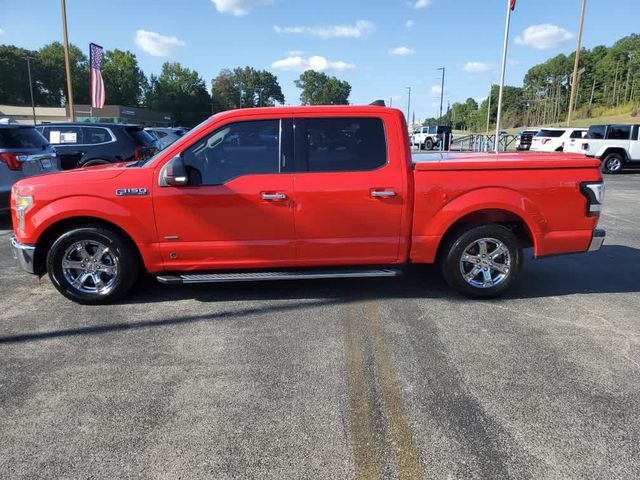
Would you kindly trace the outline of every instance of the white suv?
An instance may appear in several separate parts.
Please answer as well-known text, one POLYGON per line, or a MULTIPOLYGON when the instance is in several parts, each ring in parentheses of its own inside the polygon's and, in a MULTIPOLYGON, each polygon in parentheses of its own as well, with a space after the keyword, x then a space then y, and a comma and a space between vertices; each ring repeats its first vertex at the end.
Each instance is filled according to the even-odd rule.
POLYGON ((618 173, 628 166, 634 165, 635 166, 640 165, 640 125, 622 124, 615 125, 592 125, 588 130, 587 134, 583 140, 581 145, 582 151, 585 155, 599 159, 602 163, 602 171, 605 173, 618 173))
POLYGON ((543 128, 533 137, 530 149, 531 151, 548 152, 560 152, 564 151, 565 143, 568 143, 573 133, 577 131, 576 135, 583 135, 588 129, 580 128, 543 128))

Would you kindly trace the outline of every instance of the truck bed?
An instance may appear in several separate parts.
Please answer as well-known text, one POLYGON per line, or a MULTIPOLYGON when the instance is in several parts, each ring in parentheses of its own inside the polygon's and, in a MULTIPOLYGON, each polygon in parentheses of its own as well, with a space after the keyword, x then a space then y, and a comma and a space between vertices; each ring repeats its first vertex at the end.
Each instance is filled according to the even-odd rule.
POLYGON ((422 154, 412 154, 412 161, 415 171, 470 170, 518 170, 525 169, 529 170, 552 169, 599 168, 601 162, 580 154, 552 153, 513 153, 467 152, 463 153, 451 152, 442 153, 422 154))

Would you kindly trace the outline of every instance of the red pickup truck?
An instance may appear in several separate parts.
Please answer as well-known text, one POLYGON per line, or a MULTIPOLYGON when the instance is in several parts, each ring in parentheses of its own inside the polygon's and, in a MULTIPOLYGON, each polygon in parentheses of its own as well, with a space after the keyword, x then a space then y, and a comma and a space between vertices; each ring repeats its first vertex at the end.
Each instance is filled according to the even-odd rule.
POLYGON ((39 276, 47 272, 58 291, 72 300, 91 304, 112 302, 129 291, 142 271, 153 273, 162 284, 287 279, 396 276, 407 263, 439 263, 447 283, 469 297, 490 297, 501 293, 513 283, 522 265, 522 248, 532 247, 535 256, 598 250, 604 239, 604 231, 596 229, 604 193, 599 161, 566 154, 459 154, 419 155, 412 161, 407 126, 401 111, 381 106, 331 106, 244 109, 215 115, 150 160, 86 168, 20 180, 12 189, 13 250, 22 268, 39 276))

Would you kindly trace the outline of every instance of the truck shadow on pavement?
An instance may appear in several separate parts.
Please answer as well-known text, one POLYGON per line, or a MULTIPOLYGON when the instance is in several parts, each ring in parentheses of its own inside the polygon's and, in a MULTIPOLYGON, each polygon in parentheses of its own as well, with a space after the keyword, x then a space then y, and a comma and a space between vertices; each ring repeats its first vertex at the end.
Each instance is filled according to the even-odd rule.
MULTIPOLYGON (((203 302, 310 299, 323 299, 339 301, 378 299, 407 299, 436 298, 454 301, 470 301, 450 289, 444 282, 437 266, 410 266, 402 277, 394 278, 285 281, 270 282, 215 284, 200 284, 176 286, 159 285, 152 277, 142 284, 134 294, 123 300, 123 304, 150 303, 191 299, 203 302)), ((617 245, 605 245, 596 253, 568 255, 544 258, 535 260, 525 254, 524 268, 518 280, 505 296, 492 301, 504 301, 510 299, 548 297, 576 294, 591 294, 640 292, 640 249, 617 245)))
MULTIPOLYGON (((99 325, 21 334, 0 337, 0 345, 84 335, 98 335, 118 331, 128 331, 193 323, 226 321, 253 315, 278 314, 312 308, 322 308, 369 300, 402 299, 438 299, 456 302, 472 302, 449 289, 441 278, 436 267, 410 267, 405 276, 394 279, 365 279, 319 280, 292 282, 276 282, 172 286, 161 285, 149 278, 133 294, 118 305, 92 308, 111 309, 124 307, 128 304, 149 304, 190 299, 202 302, 237 302, 293 300, 295 302, 241 307, 233 306, 226 310, 201 314, 148 320, 107 323, 99 325)), ((640 249, 608 244, 597 253, 549 258, 526 262, 521 278, 504 297, 486 302, 507 302, 511 299, 536 298, 577 294, 631 293, 640 291, 640 249)))

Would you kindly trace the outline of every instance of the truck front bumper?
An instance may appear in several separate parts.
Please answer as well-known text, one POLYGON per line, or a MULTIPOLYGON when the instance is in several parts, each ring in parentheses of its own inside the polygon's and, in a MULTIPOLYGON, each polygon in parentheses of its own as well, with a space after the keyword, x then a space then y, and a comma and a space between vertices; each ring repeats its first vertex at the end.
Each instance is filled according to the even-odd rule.
POLYGON ((26 245, 19 242, 15 237, 11 237, 10 240, 14 258, 18 266, 23 270, 29 273, 33 274, 35 273, 34 266, 35 246, 31 245, 26 245))
POLYGON ((587 252, 594 252, 600 249, 605 239, 606 234, 605 230, 601 229, 595 229, 592 234, 592 238, 587 252))

